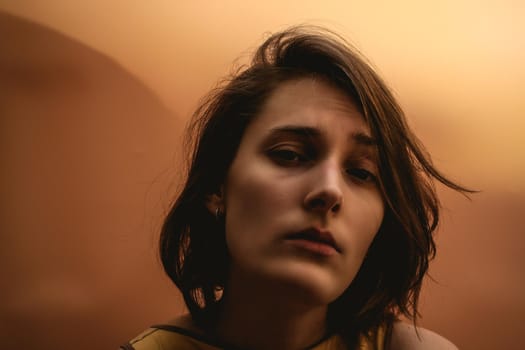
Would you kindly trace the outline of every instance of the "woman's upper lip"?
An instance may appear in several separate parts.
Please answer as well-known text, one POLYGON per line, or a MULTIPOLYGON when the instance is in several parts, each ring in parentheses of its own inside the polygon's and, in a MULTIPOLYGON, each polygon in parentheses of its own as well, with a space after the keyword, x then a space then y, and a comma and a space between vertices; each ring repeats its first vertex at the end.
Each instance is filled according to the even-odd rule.
POLYGON ((341 252, 333 236, 330 231, 313 227, 311 227, 306 229, 292 234, 288 236, 288 239, 305 239, 325 243, 333 247, 336 251, 341 252))

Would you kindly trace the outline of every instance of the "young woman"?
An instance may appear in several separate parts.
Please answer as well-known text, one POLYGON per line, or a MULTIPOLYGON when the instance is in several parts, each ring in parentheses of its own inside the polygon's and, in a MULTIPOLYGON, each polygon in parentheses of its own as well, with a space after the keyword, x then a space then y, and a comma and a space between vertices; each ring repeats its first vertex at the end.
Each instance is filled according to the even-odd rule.
POLYGON ((387 87, 359 54, 337 35, 321 28, 295 27, 269 37, 256 52, 251 63, 213 92, 197 111, 188 132, 188 145, 193 148, 186 184, 165 221, 160 241, 160 253, 165 271, 183 294, 189 313, 167 324, 152 327, 121 348, 138 350, 167 349, 456 349, 453 344, 436 334, 415 326, 419 291, 435 248, 432 234, 439 220, 439 205, 432 182, 436 180, 455 190, 470 192, 440 174, 408 127, 402 111, 387 87), (413 320, 413 325, 397 321, 401 316, 413 320))

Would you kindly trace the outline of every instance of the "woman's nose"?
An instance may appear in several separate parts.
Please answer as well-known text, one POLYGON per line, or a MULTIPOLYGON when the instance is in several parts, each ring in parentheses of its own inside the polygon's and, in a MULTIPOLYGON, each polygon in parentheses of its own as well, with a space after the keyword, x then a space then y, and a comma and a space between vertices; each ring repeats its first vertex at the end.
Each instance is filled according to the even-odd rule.
POLYGON ((343 204, 343 195, 341 186, 342 176, 340 167, 333 164, 319 165, 318 171, 312 173, 311 187, 304 199, 305 208, 310 211, 314 211, 324 213, 332 212, 334 213, 338 212, 343 204))

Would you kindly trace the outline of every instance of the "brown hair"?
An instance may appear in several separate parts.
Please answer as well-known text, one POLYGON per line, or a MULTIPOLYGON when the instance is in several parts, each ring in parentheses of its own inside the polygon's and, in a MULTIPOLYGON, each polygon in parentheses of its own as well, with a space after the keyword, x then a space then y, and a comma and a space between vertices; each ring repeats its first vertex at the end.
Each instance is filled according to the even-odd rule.
POLYGON ((407 125, 403 112, 387 86, 354 48, 336 34, 322 28, 300 25, 272 35, 257 50, 250 64, 232 76, 210 94, 195 113, 188 130, 186 145, 192 149, 188 176, 184 187, 165 220, 160 239, 160 255, 165 271, 181 291, 187 306, 195 322, 205 328, 214 322, 220 309, 220 292, 225 286, 229 261, 224 235, 224 222, 218 222, 205 206, 206 197, 218 191, 234 158, 246 127, 256 116, 272 91, 284 81, 310 76, 319 77, 341 90, 358 105, 378 145, 379 165, 379 183, 385 202, 385 215, 380 228, 357 275, 347 290, 329 307, 328 320, 330 328, 354 340, 360 334, 368 334, 385 322, 391 322, 397 315, 402 314, 415 321, 419 294, 429 261, 435 254, 435 244, 432 235, 439 221, 439 204, 433 184, 434 179, 459 192, 472 192, 444 177, 433 165, 429 156, 407 125))

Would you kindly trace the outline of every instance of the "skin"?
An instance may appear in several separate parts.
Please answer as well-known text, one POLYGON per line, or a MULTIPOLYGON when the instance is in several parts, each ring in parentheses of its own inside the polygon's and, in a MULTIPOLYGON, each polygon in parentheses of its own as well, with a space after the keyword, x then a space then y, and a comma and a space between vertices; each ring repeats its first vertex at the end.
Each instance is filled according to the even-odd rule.
POLYGON ((391 343, 390 342, 389 350, 459 350, 455 345, 445 338, 433 332, 423 328, 418 327, 417 330, 412 325, 401 322, 397 322, 393 328, 391 343))
POLYGON ((343 93, 322 81, 309 79, 285 82, 275 90, 260 113, 247 128, 229 172, 221 195, 212 197, 208 206, 213 213, 219 205, 226 215, 226 239, 232 262, 230 276, 224 297, 225 313, 217 332, 234 344, 249 348, 269 348, 292 349, 306 347, 321 338, 324 333, 327 306, 339 296, 352 282, 381 223, 384 211, 384 205, 376 180, 375 146, 371 143, 368 127, 354 103, 343 93), (288 239, 290 235, 309 228, 329 231, 337 246, 337 250, 323 254, 288 239), (312 132, 307 137, 296 130, 307 128, 312 132))

